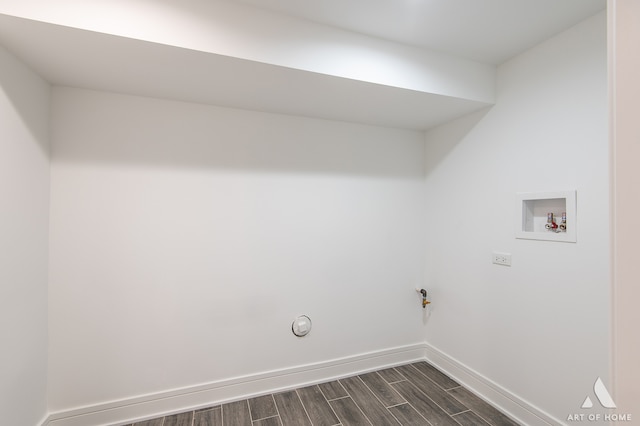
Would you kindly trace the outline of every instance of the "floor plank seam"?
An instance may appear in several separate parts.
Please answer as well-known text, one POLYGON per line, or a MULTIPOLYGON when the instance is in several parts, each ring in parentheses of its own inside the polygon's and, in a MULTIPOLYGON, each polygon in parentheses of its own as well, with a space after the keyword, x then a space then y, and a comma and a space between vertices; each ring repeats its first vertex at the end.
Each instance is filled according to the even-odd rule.
POLYGON ((452 379, 446 374, 436 369, 439 373, 445 376, 454 383, 456 383, 456 385, 451 387, 446 387, 437 383, 436 381, 432 379, 416 367, 415 366, 415 364, 412 364, 419 372, 431 380, 442 389, 445 391, 449 391, 449 390, 458 388, 463 386, 452 379))
POLYGON ((343 396, 331 399, 327 399, 325 398, 327 401, 328 402, 336 401, 341 399, 350 398, 352 397, 350 395, 346 395, 344 396, 343 396))
POLYGON ((407 379, 401 379, 403 380, 399 380, 391 382, 386 382, 391 385, 392 384, 399 383, 405 381, 407 381, 407 379))
POLYGON ((457 413, 453 414, 451 414, 451 417, 454 417, 459 415, 462 414, 470 412, 475 414, 477 413, 474 413, 471 409, 467 409, 467 410, 457 413))
POLYGON ((431 422, 430 422, 422 415, 418 409, 409 402, 406 403, 421 417, 425 420, 426 424, 427 425, 431 425, 431 422))
POLYGON ((280 416, 268 416, 270 417, 266 417, 255 420, 251 422, 252 424, 253 425, 260 422, 264 420, 271 419, 273 419, 282 420, 278 417, 280 416))
POLYGON ((314 426, 310 416, 303 402, 302 401, 302 397, 301 399, 297 389, 294 390, 294 391, 306 415, 310 425, 313 426, 314 426))
MULTIPOLYGON (((329 407, 335 416, 337 420, 338 418, 339 423, 342 423, 342 419, 339 417, 337 413, 329 402, 325 399, 326 403, 330 406, 329 407)), ((324 398, 324 394, 322 394, 322 391, 320 391, 323 396, 324 398)))
MULTIPOLYGON (((442 410, 443 412, 451 417, 451 415, 439 404, 427 394, 420 389, 420 388, 410 381, 409 381, 416 389, 426 397, 433 402, 433 404, 442 410)), ((468 408, 467 405, 454 396, 454 398, 458 400, 462 405, 464 407, 468 408)), ((429 378, 425 376, 427 379, 429 378)), ((447 391, 442 390, 445 392, 447 391)))
POLYGON ((356 407, 357 407, 368 422, 373 426, 374 426, 374 424, 371 420, 357 403, 353 398, 352 396, 351 399, 356 407))
MULTIPOLYGON (((388 409, 391 407, 387 407, 386 409, 387 411, 391 416, 398 424, 402 426, 402 422, 397 418, 391 410, 388 409)), ((393 406, 395 407, 406 404, 409 404, 407 403, 402 403, 404 404, 400 404, 393 406)))
MULTIPOLYGON (((359 375, 358 377, 364 385, 379 402, 380 402, 381 406, 385 407, 386 409, 385 405, 375 393, 359 375)), ((398 393, 397 392, 396 390, 392 388, 394 392, 398 393)))
POLYGON ((388 409, 399 406, 409 403, 406 401, 396 404, 384 407, 387 409, 388 409))
POLYGON ((417 368, 415 365, 411 364, 411 367, 416 370, 418 374, 431 382, 436 386, 441 389, 445 392, 448 390, 443 387, 444 386, 439 385, 436 381, 432 379, 417 368))
POLYGON ((279 415, 272 415, 274 416, 270 416, 258 418, 254 420, 252 418, 252 423, 271 418, 279 417, 279 415))
POLYGON ((251 406, 249 401, 251 400, 247 399, 246 400, 246 404, 249 414, 249 420, 251 424, 252 426, 253 424, 253 416, 251 410, 251 406))
POLYGON ((280 411, 275 400, 274 394, 270 394, 272 400, 278 417, 280 422, 280 425, 283 425, 284 423, 280 414, 280 411))

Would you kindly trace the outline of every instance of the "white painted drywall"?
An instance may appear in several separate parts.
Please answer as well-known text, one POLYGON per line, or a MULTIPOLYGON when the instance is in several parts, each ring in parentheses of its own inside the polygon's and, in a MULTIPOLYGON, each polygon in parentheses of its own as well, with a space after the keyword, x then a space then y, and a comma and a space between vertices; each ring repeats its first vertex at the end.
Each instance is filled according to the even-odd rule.
POLYGON ((424 129, 462 116, 490 104, 455 97, 438 95, 290 68, 187 49, 49 24, 0 15, 0 38, 7 46, 51 82, 58 85, 228 107, 389 127, 424 129))
POLYGON ((503 64, 498 68, 497 103, 493 108, 436 128, 427 133, 427 219, 429 230, 427 253, 427 282, 433 298, 432 313, 426 328, 428 343, 526 401, 562 421, 579 409, 598 376, 610 385, 609 225, 606 18, 603 12, 503 64), (577 189, 577 244, 514 239, 516 193, 577 189), (491 264, 491 251, 512 253, 512 267, 491 264))
POLYGON ((418 132, 294 117, 65 88, 53 88, 50 322, 50 407, 53 412, 311 363, 424 341, 422 313, 414 288, 422 283, 424 268, 424 136, 418 132), (313 331, 302 339, 292 336, 291 323, 300 313, 312 317, 313 331))
MULTIPOLYGON (((640 357, 640 336, 638 332, 640 317, 638 302, 640 298, 638 250, 640 202, 638 194, 640 146, 638 142, 640 133, 640 122, 638 118, 638 98, 640 94, 640 84, 637 77, 640 72, 640 53, 637 48, 640 43, 640 30, 637 23, 640 18, 640 3, 628 0, 611 0, 609 4, 610 70, 612 169, 612 211, 614 226, 612 230, 613 290, 614 327, 613 331, 614 381, 614 397, 620 414, 631 414, 637 423, 640 395, 640 369, 637 362, 640 357)), ((629 424, 620 420, 619 424, 629 424)))
MULTIPOLYGON (((216 0, 184 0, 178 3, 168 0, 100 1, 53 0, 44 3, 37 0, 5 1, 0 6, 0 13, 65 26, 236 58, 399 88, 490 103, 494 100, 495 66, 465 59, 437 51, 418 48, 271 12, 242 3, 216 0)), ((175 73, 184 73, 185 80, 198 73, 187 66, 171 70, 175 73)), ((8 39, 16 38, 10 32, 2 35, 8 39)), ((110 51, 104 51, 105 57, 110 57, 110 51)), ((17 40, 19 46, 25 40, 17 40)))
POLYGON ((48 84, 0 46, 0 335, 3 339, 0 354, 0 422, 7 425, 33 426, 46 416, 47 353, 47 279, 48 257, 49 149, 48 136, 50 90, 48 84))

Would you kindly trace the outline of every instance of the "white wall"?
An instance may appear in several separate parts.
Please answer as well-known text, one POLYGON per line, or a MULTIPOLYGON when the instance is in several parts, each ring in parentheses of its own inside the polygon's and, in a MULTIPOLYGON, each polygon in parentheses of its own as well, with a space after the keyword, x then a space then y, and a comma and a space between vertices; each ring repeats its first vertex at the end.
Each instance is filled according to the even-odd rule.
POLYGON ((603 12, 499 66, 497 104, 490 109, 437 128, 427 133, 427 216, 428 230, 427 280, 433 296, 433 309, 427 328, 427 343, 559 420, 566 421, 569 413, 576 413, 599 375, 609 385, 609 354, 609 253, 606 20, 603 12), (514 239, 516 192, 547 191, 577 189, 577 244, 514 239), (513 253, 511 268, 491 264, 491 251, 513 253))
POLYGON ((52 412, 316 362, 420 342, 424 340, 421 308, 414 287, 422 283, 424 268, 424 141, 422 133, 63 88, 53 90, 50 322, 51 408, 52 412), (302 339, 292 336, 291 321, 299 314, 308 314, 315 325, 310 335, 302 339))
POLYGON ((0 418, 3 424, 21 426, 34 425, 46 415, 47 333, 48 206, 49 198, 48 124, 49 120, 49 85, 0 46, 0 335, 3 339, 0 354, 0 418))

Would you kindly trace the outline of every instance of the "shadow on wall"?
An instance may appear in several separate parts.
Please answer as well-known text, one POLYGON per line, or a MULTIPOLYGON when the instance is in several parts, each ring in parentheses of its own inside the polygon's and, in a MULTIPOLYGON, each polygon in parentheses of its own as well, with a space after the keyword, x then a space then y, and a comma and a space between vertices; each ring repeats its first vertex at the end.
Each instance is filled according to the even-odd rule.
POLYGON ((437 168, 448 155, 454 150, 458 143, 462 141, 491 110, 494 106, 490 106, 440 126, 432 130, 427 132, 428 148, 428 154, 425 161, 426 175, 428 175, 437 168))
POLYGON ((422 132, 282 115, 204 105, 66 88, 53 88, 53 160, 58 163, 79 164, 160 167, 215 170, 220 169, 234 169, 259 172, 282 172, 360 175, 389 178, 414 178, 423 174, 424 136, 422 132))
POLYGON ((49 144, 48 113, 49 103, 48 99, 42 99, 43 88, 48 89, 48 84, 42 79, 42 86, 38 87, 33 86, 35 74, 0 45, 0 89, 4 93, 23 123, 30 133, 44 156, 49 156, 49 144), (34 110, 34 105, 38 105, 38 110, 34 110))

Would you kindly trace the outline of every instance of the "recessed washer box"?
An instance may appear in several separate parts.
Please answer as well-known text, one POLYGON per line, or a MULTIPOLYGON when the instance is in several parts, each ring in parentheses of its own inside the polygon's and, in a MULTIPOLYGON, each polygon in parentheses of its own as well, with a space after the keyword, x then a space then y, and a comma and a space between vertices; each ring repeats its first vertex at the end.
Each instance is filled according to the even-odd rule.
POLYGON ((526 239, 567 242, 576 242, 576 190, 564 191, 517 193, 516 239, 526 239), (548 213, 553 213, 557 224, 560 225, 562 214, 566 212, 566 232, 554 232, 545 228, 548 213))

